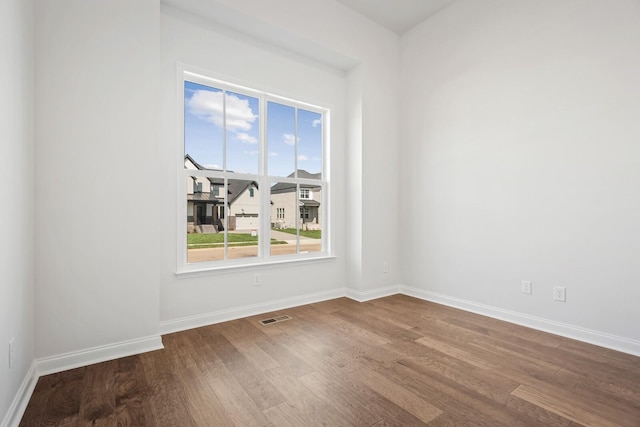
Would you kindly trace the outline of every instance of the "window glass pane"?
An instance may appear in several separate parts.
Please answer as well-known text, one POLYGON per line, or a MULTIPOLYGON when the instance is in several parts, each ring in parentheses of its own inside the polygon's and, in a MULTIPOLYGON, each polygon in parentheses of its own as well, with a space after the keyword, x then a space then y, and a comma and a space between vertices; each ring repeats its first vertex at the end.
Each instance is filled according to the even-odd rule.
POLYGON ((252 257, 257 257, 259 253, 258 249, 259 221, 259 190, 258 185, 255 181, 239 180, 229 179, 228 184, 228 259, 234 259, 252 257), (254 197, 251 197, 251 190, 253 190, 254 197))
POLYGON ((321 232, 322 217, 321 219, 322 188, 318 186, 300 185, 298 205, 300 236, 300 253, 313 252, 320 252, 322 249, 321 232))
POLYGON ((322 120, 323 118, 321 114, 301 109, 298 109, 298 145, 297 162, 299 173, 298 177, 307 178, 322 179, 321 173, 322 171, 322 151, 323 129, 322 120), (308 176, 300 171, 306 171, 308 176))
POLYGON ((222 91, 218 89, 191 82, 185 80, 184 85, 185 108, 184 115, 184 153, 192 159, 189 163, 185 162, 185 169, 221 169, 223 164, 222 91), (195 167, 194 162, 200 167, 195 167))
POLYGON ((297 190, 297 185, 292 183, 272 182, 270 198, 271 202, 271 234, 270 255, 284 255, 297 253, 297 247, 298 201, 296 196, 297 190))
POLYGON ((240 173, 258 174, 259 170, 259 100, 256 98, 231 92, 226 93, 225 117, 227 136, 226 150, 227 170, 240 173))
POLYGON ((224 235, 223 228, 219 213, 224 204, 223 198, 215 194, 212 189, 223 185, 222 180, 215 180, 215 186, 213 178, 191 176, 186 178, 187 216, 187 263, 194 263, 224 259, 224 235))
POLYGON ((267 102, 267 131, 268 153, 268 174, 272 176, 282 176, 286 177, 293 176, 295 168, 295 132, 295 108, 285 105, 273 102, 267 102))

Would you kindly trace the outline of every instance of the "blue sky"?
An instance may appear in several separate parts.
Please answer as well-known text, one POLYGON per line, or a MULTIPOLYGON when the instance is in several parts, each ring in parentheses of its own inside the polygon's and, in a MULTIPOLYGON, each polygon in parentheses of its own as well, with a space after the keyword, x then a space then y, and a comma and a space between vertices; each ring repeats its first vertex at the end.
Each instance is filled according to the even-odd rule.
MULTIPOLYGON (((295 108, 274 102, 268 102, 267 120, 268 166, 269 176, 287 176, 294 171, 296 159, 298 169, 303 169, 311 173, 322 172, 322 127, 320 114, 298 108, 297 158, 295 154, 296 146, 295 108)), ((218 89, 186 81, 185 86, 185 153, 190 155, 199 164, 212 169, 223 169, 223 155, 223 92, 218 89)), ((227 129, 226 150, 227 169, 236 172, 257 174, 259 162, 259 99, 232 92, 226 92, 226 125, 227 129)))

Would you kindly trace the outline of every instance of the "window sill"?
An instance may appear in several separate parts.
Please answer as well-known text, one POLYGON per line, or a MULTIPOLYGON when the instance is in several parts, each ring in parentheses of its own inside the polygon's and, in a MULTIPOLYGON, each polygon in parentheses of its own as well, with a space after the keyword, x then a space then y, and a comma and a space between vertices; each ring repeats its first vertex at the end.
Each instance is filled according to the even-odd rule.
POLYGON ((201 268, 178 270, 175 274, 178 279, 208 276, 219 274, 226 274, 238 272, 244 272, 292 266, 304 264, 310 264, 331 261, 336 259, 336 255, 323 255, 305 258, 259 261, 253 263, 249 263, 237 265, 226 265, 213 267, 209 266, 201 268))

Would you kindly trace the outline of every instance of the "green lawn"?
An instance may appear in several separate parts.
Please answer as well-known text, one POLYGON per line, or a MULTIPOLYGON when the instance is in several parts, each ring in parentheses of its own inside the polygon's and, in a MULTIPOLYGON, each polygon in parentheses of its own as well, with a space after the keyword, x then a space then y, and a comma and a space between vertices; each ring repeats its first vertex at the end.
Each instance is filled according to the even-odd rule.
MULTIPOLYGON (((300 235, 306 237, 317 239, 321 239, 321 230, 300 230, 300 235)), ((279 231, 295 235, 296 233, 296 229, 294 228, 286 228, 282 229, 277 229, 277 231, 279 231)))
MULTIPOLYGON (((224 233, 210 234, 190 233, 192 234, 187 234, 187 245, 188 249, 222 247, 224 244, 224 233)), ((258 244, 258 237, 250 234, 236 233, 228 233, 228 246, 254 246, 258 244)), ((271 239, 271 244, 286 244, 286 242, 271 239)))

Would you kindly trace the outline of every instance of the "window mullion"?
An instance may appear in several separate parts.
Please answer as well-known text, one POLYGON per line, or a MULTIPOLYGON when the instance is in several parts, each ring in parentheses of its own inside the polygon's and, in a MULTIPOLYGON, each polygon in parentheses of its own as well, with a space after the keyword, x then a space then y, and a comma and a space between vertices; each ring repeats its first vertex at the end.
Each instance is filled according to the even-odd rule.
POLYGON ((259 180, 260 189, 259 193, 259 220, 258 249, 259 255, 263 258, 269 257, 270 241, 270 216, 269 201, 270 197, 269 192, 269 181, 267 175, 268 146, 267 139, 267 103, 264 95, 260 96, 259 110, 259 149, 260 153, 259 180))
POLYGON ((223 190, 224 194, 223 203, 225 213, 224 224, 224 237, 223 235, 224 241, 224 260, 228 260, 228 234, 229 226, 230 210, 228 207, 228 179, 224 177, 223 186, 223 190))

